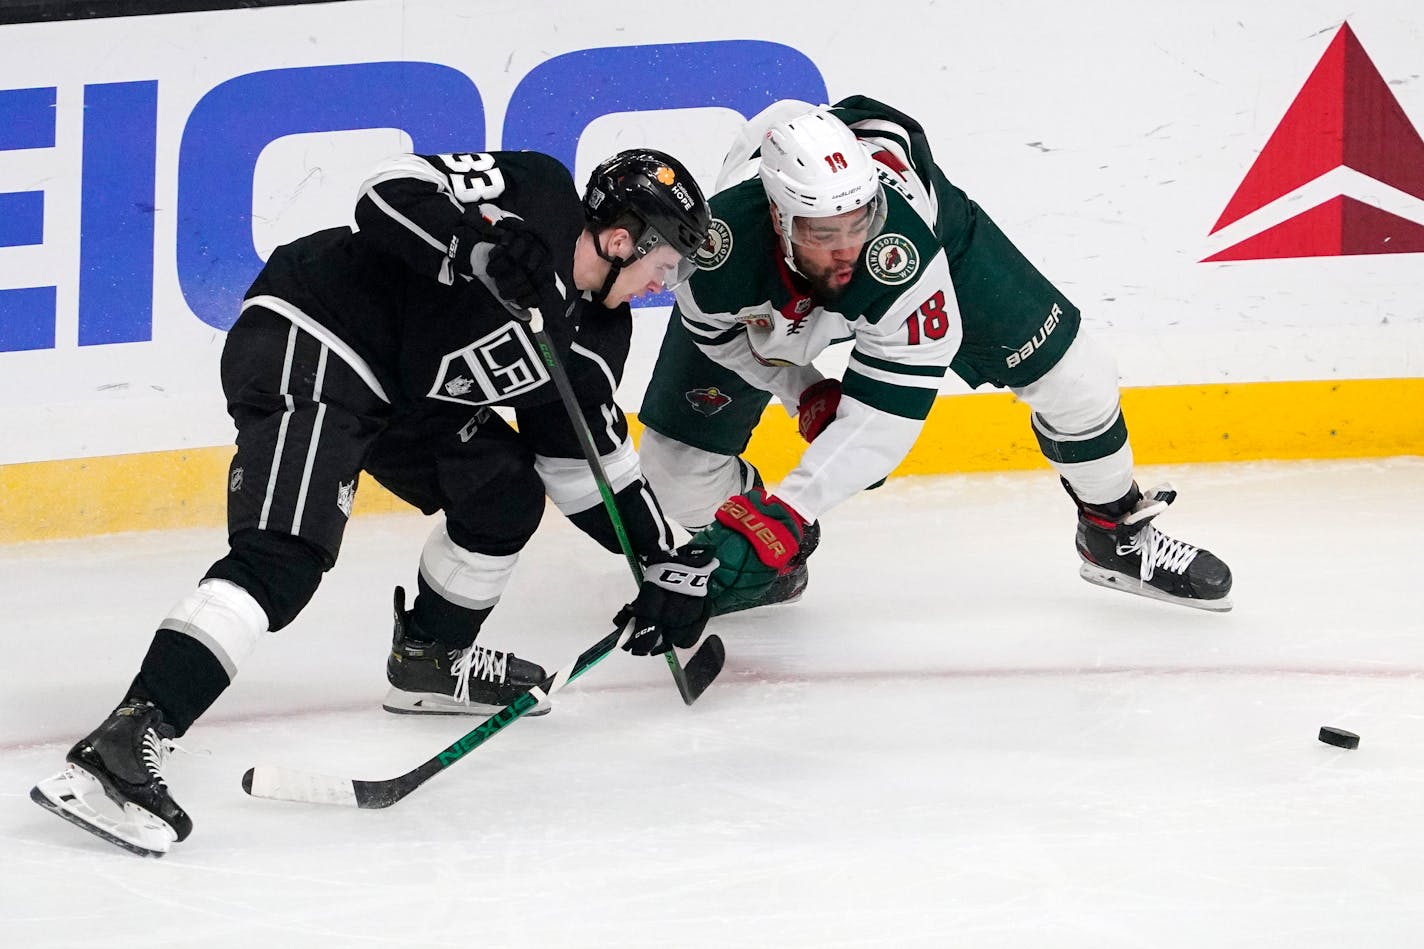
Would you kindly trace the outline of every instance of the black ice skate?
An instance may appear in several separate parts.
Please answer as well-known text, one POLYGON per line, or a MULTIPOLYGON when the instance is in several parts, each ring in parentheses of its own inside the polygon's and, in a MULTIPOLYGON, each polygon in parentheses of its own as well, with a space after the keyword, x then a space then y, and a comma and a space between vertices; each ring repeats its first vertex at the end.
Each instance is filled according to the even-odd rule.
MULTIPOLYGON (((404 589, 397 587, 395 593, 394 641, 387 665, 387 675, 391 686, 382 705, 387 711, 405 714, 491 715, 503 709, 517 697, 544 680, 546 673, 542 667, 508 653, 487 649, 476 644, 464 650, 451 650, 446 644, 418 639, 410 629, 410 613, 404 609, 404 589)), ((551 706, 546 702, 524 714, 530 716, 547 714, 551 706)))
POLYGON ((809 576, 807 561, 818 545, 820 532, 819 521, 813 521, 805 527, 798 551, 788 562, 771 584, 764 595, 755 601, 727 604, 713 611, 713 615, 722 615, 765 606, 788 604, 798 602, 808 586, 809 576))
POLYGON ((29 794, 36 803, 109 842, 139 855, 161 857, 173 843, 188 838, 193 822, 171 797, 161 773, 162 764, 171 747, 174 733, 158 709, 148 702, 130 701, 117 708, 95 731, 75 745, 66 756, 70 766, 63 772, 36 785, 29 794))
POLYGON ((1226 564, 1210 552, 1163 534, 1151 522, 1176 499, 1176 491, 1167 483, 1137 497, 1124 499, 1131 504, 1122 516, 1080 503, 1076 540, 1077 549, 1083 561, 1079 575, 1097 585, 1205 610, 1226 611, 1233 607, 1229 595, 1233 580, 1226 564))

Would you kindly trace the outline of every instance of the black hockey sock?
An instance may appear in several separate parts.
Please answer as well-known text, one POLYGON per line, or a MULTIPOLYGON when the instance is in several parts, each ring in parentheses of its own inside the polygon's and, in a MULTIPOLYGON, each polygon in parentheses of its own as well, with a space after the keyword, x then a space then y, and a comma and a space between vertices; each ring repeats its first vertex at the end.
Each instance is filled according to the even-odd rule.
POLYGON ((472 644, 485 618, 493 608, 477 609, 460 606, 444 598, 427 584, 423 576, 417 576, 418 594, 411 612, 410 632, 413 637, 424 640, 438 642, 452 649, 466 649, 472 644))
POLYGON ((230 679, 217 657, 198 640, 173 630, 158 629, 125 699, 150 700, 164 715, 165 721, 174 727, 176 735, 181 737, 194 722, 209 708, 230 684, 230 679))
POLYGON ((1060 478, 1061 483, 1066 491, 1082 511, 1089 512, 1114 521, 1119 521, 1133 511, 1136 505, 1142 499, 1142 494, 1135 481, 1123 497, 1113 502, 1089 505, 1081 500, 1066 479, 1060 478))

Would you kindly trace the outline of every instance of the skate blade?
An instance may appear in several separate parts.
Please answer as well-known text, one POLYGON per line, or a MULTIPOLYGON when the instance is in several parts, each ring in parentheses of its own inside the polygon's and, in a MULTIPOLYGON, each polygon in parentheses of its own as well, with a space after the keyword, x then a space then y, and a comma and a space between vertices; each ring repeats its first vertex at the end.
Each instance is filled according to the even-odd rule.
POLYGON ((90 801, 103 799, 106 810, 115 810, 118 806, 108 798, 101 783, 86 771, 71 765, 64 772, 38 783, 29 794, 35 803, 96 836, 127 851, 142 856, 163 857, 177 838, 176 832, 166 823, 145 809, 133 803, 124 803, 121 817, 114 817, 97 810, 90 801))
POLYGON ((1080 567, 1079 573, 1082 578, 1091 584, 1160 601, 1211 612, 1228 612, 1234 607, 1230 595, 1214 600, 1208 600, 1180 597, 1169 594, 1135 578, 1129 578, 1121 574, 1084 562, 1080 567))
MULTIPOLYGON (((383 701, 383 707, 386 711, 397 714, 461 716, 477 716, 488 717, 504 710, 507 706, 474 702, 458 703, 450 696, 439 693, 417 693, 391 688, 383 701)), ((548 714, 553 706, 546 700, 520 717, 534 717, 548 714)))

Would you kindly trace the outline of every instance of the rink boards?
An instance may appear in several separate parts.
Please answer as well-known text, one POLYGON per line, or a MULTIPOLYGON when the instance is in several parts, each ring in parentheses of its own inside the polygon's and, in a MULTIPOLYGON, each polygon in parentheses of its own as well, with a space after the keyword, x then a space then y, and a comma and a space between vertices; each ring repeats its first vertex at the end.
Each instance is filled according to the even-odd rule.
MULTIPOLYGON (((222 521, 221 485, 233 435, 217 382, 218 357, 242 295, 273 247, 314 230, 350 222, 355 193, 373 165, 392 153, 534 148, 560 157, 582 182, 597 160, 620 148, 646 144, 673 152, 708 186, 743 118, 780 97, 823 102, 859 92, 883 99, 923 122, 940 163, 1082 312, 1084 323, 1118 358, 1133 446, 1144 462, 1424 454, 1424 312, 1418 300, 1424 269, 1424 87, 1414 80, 1424 13, 1409 0, 1380 0, 1363 10, 1339 0, 1250 11, 1224 29, 1214 9, 1183 7, 1146 20, 1128 0, 1103 0, 1090 20, 1065 5, 1042 5, 1028 25, 1015 7, 926 5, 846 43, 840 19, 743 0, 692 11, 579 9, 551 0, 470 9, 456 0, 351 0, 339 3, 0 26, 0 542, 222 521)), ((970 393, 949 378, 923 437, 900 474, 1040 466, 1023 407, 1003 393, 970 393)), ((636 414, 654 361, 668 300, 641 305, 620 401, 636 414)), ((774 479, 795 455, 797 442, 783 412, 773 408, 752 455, 774 479)), ((357 508, 394 505, 367 485, 357 508)), ((844 353, 817 366, 837 375, 844 353)))
MULTIPOLYGON (((1424 454, 1424 379, 1369 380, 1132 388, 1123 391, 1123 403, 1136 458, 1146 464, 1283 459, 1369 457, 1424 454)), ((0 542, 48 539, 118 531, 220 525, 225 515, 225 485, 232 448, 221 447, 0 466, 0 542)), ((1008 393, 940 397, 914 450, 895 472, 899 475, 1047 468, 1030 428, 1027 407, 1008 393)), ((767 408, 747 456, 774 482, 791 468, 803 445, 792 422, 777 403, 767 408)), ((358 492, 355 514, 404 510, 404 504, 367 477, 358 492)))

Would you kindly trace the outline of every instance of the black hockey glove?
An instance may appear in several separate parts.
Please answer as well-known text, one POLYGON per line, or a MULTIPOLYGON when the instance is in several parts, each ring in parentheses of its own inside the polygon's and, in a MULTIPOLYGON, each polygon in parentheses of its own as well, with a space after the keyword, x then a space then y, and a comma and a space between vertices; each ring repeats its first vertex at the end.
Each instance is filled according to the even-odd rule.
POLYGON ((554 271, 552 255, 543 239, 523 221, 516 218, 505 218, 492 225, 480 218, 477 230, 482 243, 489 245, 488 258, 485 270, 502 298, 525 309, 539 306, 542 293, 554 285, 554 271))
POLYGON ((710 606, 707 596, 710 576, 719 565, 712 548, 696 545, 687 545, 649 563, 637 598, 618 612, 615 623, 621 627, 631 618, 634 624, 632 638, 622 647, 635 655, 653 655, 665 653, 670 647, 689 648, 697 643, 710 616, 710 606))

